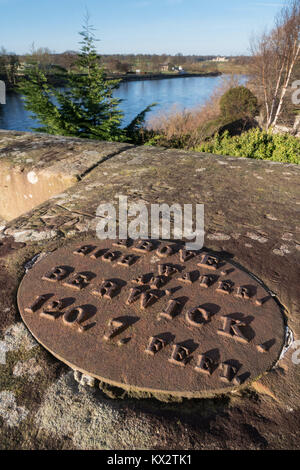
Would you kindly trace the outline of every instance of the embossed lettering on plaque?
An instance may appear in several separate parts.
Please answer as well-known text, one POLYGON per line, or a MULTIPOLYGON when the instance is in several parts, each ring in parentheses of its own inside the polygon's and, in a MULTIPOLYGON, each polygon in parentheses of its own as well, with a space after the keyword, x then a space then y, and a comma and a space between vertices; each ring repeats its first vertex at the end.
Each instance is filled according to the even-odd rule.
POLYGON ((218 368, 218 362, 211 357, 207 355, 201 353, 198 357, 198 361, 196 366, 195 367, 195 371, 207 375, 212 375, 214 371, 218 368))
POLYGON ((204 275, 200 277, 200 286, 204 288, 208 288, 209 287, 213 284, 214 280, 214 277, 210 275, 204 275))
POLYGON ((106 333, 104 334, 103 339, 106 341, 113 339, 113 338, 122 333, 129 327, 128 323, 126 319, 120 318, 116 319, 111 319, 108 324, 106 333))
POLYGON ((153 242, 146 240, 142 241, 141 241, 132 249, 138 252, 145 253, 149 252, 153 250, 155 246, 153 242))
POLYGON ((73 270, 68 267, 59 266, 55 267, 50 271, 43 275, 42 279, 52 282, 57 282, 62 280, 69 276, 70 272, 73 270))
POLYGON ((36 297, 34 301, 29 307, 25 307, 25 311, 29 313, 34 313, 38 311, 43 305, 47 300, 50 297, 46 295, 40 295, 36 297))
POLYGON ((76 290, 80 290, 86 288, 89 284, 93 276, 94 275, 82 273, 77 273, 70 279, 64 282, 64 286, 69 287, 76 290))
POLYGON ((220 263, 219 259, 213 256, 204 254, 204 256, 203 254, 200 261, 198 264, 199 267, 201 267, 212 270, 216 271, 219 267, 220 263))
POLYGON ((187 312, 186 314, 186 318, 187 322, 190 326, 196 327, 200 327, 204 324, 210 322, 211 316, 211 312, 204 308, 199 307, 195 307, 187 312))
POLYGON ((145 351, 146 353, 151 355, 153 356, 165 347, 166 343, 164 339, 157 337, 151 337, 147 348, 145 351))
POLYGON ((172 320, 175 316, 178 311, 180 304, 180 302, 176 300, 172 299, 173 300, 169 300, 167 305, 164 310, 160 313, 160 317, 168 320, 172 320))
POLYGON ((205 251, 187 251, 183 243, 155 240, 103 240, 87 239, 65 245, 39 260, 24 276, 18 292, 18 305, 22 319, 37 340, 59 360, 71 367, 96 379, 124 389, 186 397, 202 397, 218 393, 223 394, 249 384, 271 368, 280 356, 285 341, 285 326, 279 302, 263 283, 232 260, 223 259, 221 254, 205 251))
POLYGON ((245 336, 242 331, 242 328, 247 326, 246 323, 241 320, 237 319, 229 318, 231 317, 224 316, 223 318, 222 316, 223 324, 223 329, 218 329, 218 334, 224 336, 235 339, 236 340, 243 343, 247 343, 250 341, 245 336))
POLYGON ((52 320, 56 319, 57 318, 61 315, 63 308, 64 310, 64 305, 62 301, 60 300, 52 300, 52 301, 45 305, 46 306, 42 309, 41 316, 48 318, 52 320))
POLYGON ((164 265, 159 265, 158 268, 159 275, 162 275, 167 277, 172 275, 179 271, 178 270, 174 265, 168 264, 162 264, 164 265))
POLYGON ((173 345, 173 349, 169 362, 175 365, 177 365, 183 367, 186 365, 187 360, 189 356, 189 349, 181 345, 177 344, 173 345))
POLYGON ((96 296, 103 298, 112 299, 117 293, 119 289, 119 288, 118 284, 110 280, 104 280, 98 288, 95 289, 91 292, 96 296))

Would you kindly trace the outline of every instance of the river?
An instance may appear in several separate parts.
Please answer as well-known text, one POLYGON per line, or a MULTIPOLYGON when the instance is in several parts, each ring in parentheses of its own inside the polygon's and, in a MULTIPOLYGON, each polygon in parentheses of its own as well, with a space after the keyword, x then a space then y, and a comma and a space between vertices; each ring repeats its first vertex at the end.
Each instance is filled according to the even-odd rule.
MULTIPOLYGON (((174 107, 177 109, 186 109, 201 105, 207 100, 222 81, 222 76, 212 77, 185 77, 170 79, 155 80, 135 81, 121 83, 119 89, 115 91, 115 96, 123 100, 120 106, 124 114, 123 126, 127 125, 135 116, 151 103, 156 102, 157 106, 148 114, 148 118, 157 113, 170 110, 174 107)), ((30 131, 32 127, 38 126, 38 123, 30 117, 30 113, 24 109, 23 101, 19 95, 14 93, 8 93, 6 100, 6 105, 0 105, 0 129, 24 131, 30 131)))

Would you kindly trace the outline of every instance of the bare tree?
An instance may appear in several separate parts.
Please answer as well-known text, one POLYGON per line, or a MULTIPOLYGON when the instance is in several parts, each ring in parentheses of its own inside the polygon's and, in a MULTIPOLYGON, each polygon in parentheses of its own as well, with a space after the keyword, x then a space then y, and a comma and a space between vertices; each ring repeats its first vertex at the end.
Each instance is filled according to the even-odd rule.
POLYGON ((66 69, 68 73, 70 73, 72 69, 76 68, 76 60, 78 60, 78 53, 74 51, 66 51, 61 54, 57 54, 55 57, 55 65, 61 66, 62 67, 66 69))
POLYGON ((0 49, 0 74, 6 81, 8 85, 12 87, 16 85, 17 81, 17 77, 18 69, 20 64, 19 61, 19 57, 14 53, 8 53, 3 46, 0 49))
POLYGON ((253 40, 251 46, 253 59, 252 64, 252 71, 253 83, 256 89, 256 92, 261 94, 261 98, 264 105, 264 122, 266 129, 276 125, 284 109, 284 102, 292 79, 296 64, 300 57, 300 0, 291 0, 288 6, 284 7, 276 18, 274 28, 268 33, 264 33, 260 37, 253 40))
POLYGON ((50 68, 53 64, 55 55, 55 52, 46 47, 42 47, 36 48, 35 46, 35 42, 32 42, 31 46, 30 47, 30 54, 27 54, 26 62, 32 63, 31 62, 39 64, 39 67, 45 71, 50 68))

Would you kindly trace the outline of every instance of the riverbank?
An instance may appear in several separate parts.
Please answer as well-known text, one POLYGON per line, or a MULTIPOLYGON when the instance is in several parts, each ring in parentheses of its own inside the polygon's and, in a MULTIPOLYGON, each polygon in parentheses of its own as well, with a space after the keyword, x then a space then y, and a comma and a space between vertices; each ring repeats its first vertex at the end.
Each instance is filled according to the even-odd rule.
MULTIPOLYGON (((115 74, 107 75, 107 80, 121 80, 121 82, 145 81, 152 80, 176 79, 181 78, 185 78, 208 77, 217 77, 223 75, 223 72, 214 72, 191 73, 185 72, 187 73, 158 73, 152 74, 154 73, 146 74, 115 74)), ((55 85, 62 86, 65 84, 64 79, 61 83, 57 83, 57 76, 53 79, 56 80, 55 85)), ((49 82, 51 83, 51 77, 48 77, 49 82)))
MULTIPOLYGON (((121 82, 145 81, 150 80, 160 80, 177 78, 210 77, 217 77, 223 75, 223 72, 216 72, 194 73, 190 73, 168 73, 146 74, 115 74, 107 75, 107 80, 121 80, 121 82)), ((49 83, 55 86, 62 87, 66 85, 67 75, 59 74, 52 74, 46 76, 49 83)), ((17 87, 20 80, 24 78, 23 74, 17 77, 17 82, 13 87, 11 84, 7 84, 7 91, 13 92, 17 92, 17 87)), ((5 77, 0 76, 0 80, 4 80, 5 82, 5 77)))
POLYGON ((118 75, 108 76, 107 79, 119 79, 123 82, 139 81, 152 80, 158 80, 167 79, 180 78, 203 77, 214 77, 221 76, 223 72, 209 72, 205 73, 182 73, 178 74, 172 73, 148 74, 134 74, 118 75))

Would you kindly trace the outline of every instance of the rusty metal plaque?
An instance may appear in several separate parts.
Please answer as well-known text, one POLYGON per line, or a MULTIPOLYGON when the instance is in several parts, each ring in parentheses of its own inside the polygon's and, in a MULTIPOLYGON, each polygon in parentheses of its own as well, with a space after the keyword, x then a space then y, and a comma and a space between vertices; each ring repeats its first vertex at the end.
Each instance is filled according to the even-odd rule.
POLYGON ((278 359, 284 343, 284 320, 278 303, 255 277, 236 265, 216 255, 204 251, 188 253, 181 244, 152 241, 106 241, 92 240, 63 247, 42 259, 25 276, 18 291, 18 304, 23 320, 35 338, 55 356, 73 368, 110 384, 128 389, 191 397, 199 397, 228 391, 245 385, 269 369, 278 359))

